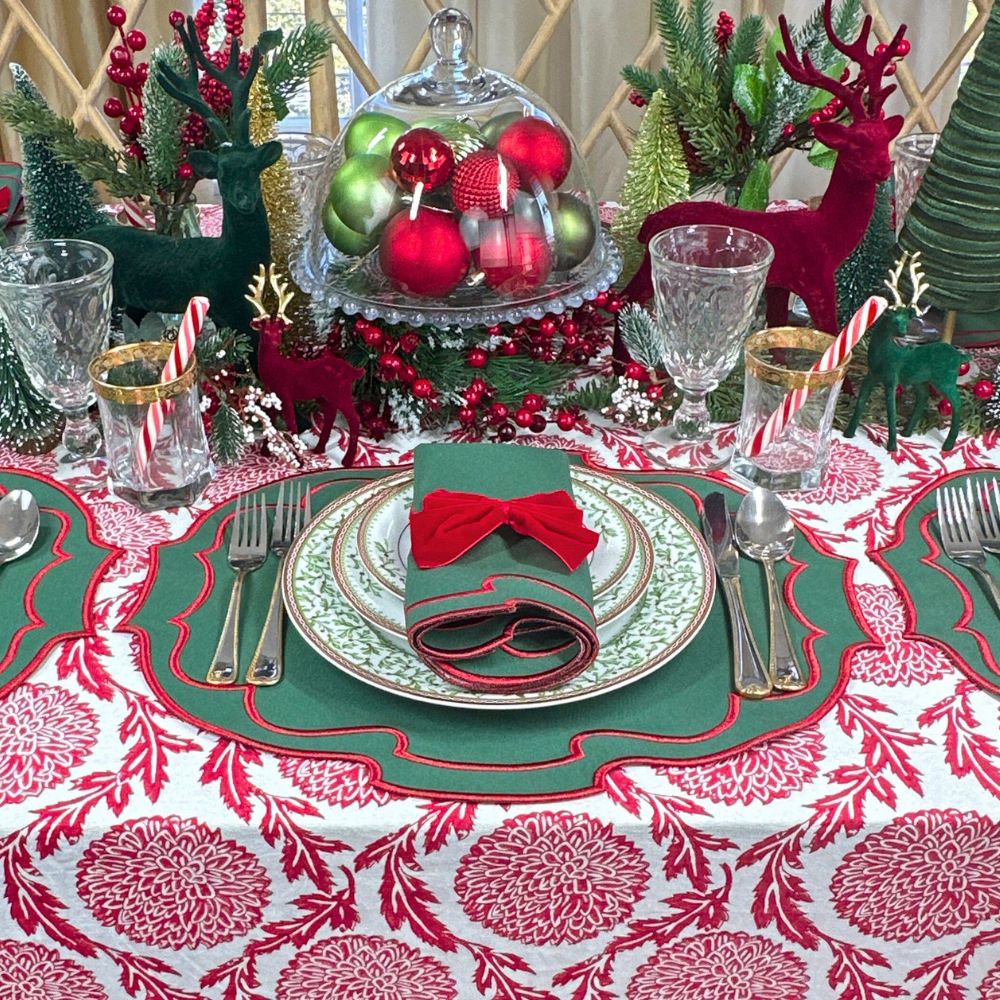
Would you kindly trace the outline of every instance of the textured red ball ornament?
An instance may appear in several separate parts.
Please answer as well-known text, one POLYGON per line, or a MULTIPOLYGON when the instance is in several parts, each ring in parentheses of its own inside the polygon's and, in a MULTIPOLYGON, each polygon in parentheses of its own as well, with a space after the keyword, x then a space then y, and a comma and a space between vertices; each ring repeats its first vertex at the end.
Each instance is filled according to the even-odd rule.
POLYGON ((464 213, 477 209, 486 213, 489 218, 499 218, 512 208, 515 193, 521 186, 516 168, 494 150, 484 149, 468 155, 456 168, 452 181, 452 197, 455 208, 464 213))
POLYGON ((535 180, 555 188, 562 184, 568 174, 572 159, 572 152, 569 140, 561 129, 539 118, 525 117, 508 126, 501 135, 496 147, 497 151, 514 164, 520 175, 523 184, 528 185, 535 180))
POLYGON ((382 235, 379 248, 379 261, 382 271, 394 287, 410 295, 440 297, 448 294, 460 283, 468 270, 470 258, 457 221, 452 213, 426 208, 420 210, 414 220, 410 220, 408 211, 399 212, 388 224, 382 235))
POLYGON ((552 254, 548 242, 539 230, 518 228, 515 220, 506 219, 482 230, 484 238, 477 252, 477 262, 484 275, 487 285, 497 291, 510 295, 516 295, 538 289, 547 279, 552 269, 552 254))
POLYGON ((994 383, 988 379, 982 379, 977 382, 973 388, 973 393, 976 398, 983 400, 989 399, 993 396, 995 389, 994 383))
POLYGON ((455 161, 454 154, 450 145, 440 133, 428 128, 414 128, 400 136, 393 145, 390 158, 395 176, 401 186, 411 191, 419 184, 423 184, 425 190, 431 190, 445 183, 451 176, 455 161))

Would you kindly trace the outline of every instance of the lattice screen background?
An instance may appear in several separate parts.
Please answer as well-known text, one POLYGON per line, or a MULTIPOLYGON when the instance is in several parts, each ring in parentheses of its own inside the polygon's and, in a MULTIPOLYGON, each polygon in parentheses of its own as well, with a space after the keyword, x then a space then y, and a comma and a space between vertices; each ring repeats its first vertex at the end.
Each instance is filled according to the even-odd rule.
MULTIPOLYGON (((616 71, 625 62, 655 63, 660 45, 651 24, 649 0, 465 0, 456 4, 468 10, 478 28, 481 60, 522 80, 551 102, 569 123, 589 159, 598 192, 606 198, 614 195, 638 116, 616 71)), ((917 57, 923 38, 931 49, 915 70, 913 57, 901 66, 899 108, 907 113, 907 130, 937 131, 946 113, 960 69, 982 32, 993 0, 971 0, 966 17, 966 0, 862 0, 882 38, 887 39, 902 16, 909 20, 917 57)), ((312 130, 334 136, 339 120, 335 74, 349 67, 368 93, 399 73, 416 68, 426 59, 430 43, 421 29, 431 14, 446 5, 442 0, 369 0, 370 49, 374 54, 366 63, 331 10, 332 0, 283 0, 283 5, 301 4, 307 17, 328 23, 337 38, 328 61, 311 83, 312 130)), ((99 109, 109 91, 104 75, 108 51, 86 71, 74 70, 60 50, 59 31, 65 35, 65 20, 100 19, 101 3, 69 0, 0 0, 0 67, 5 67, 12 55, 29 51, 48 66, 60 92, 58 105, 82 127, 115 141, 116 133, 99 109)), ((162 32, 163 0, 117 0, 128 10, 128 25, 141 24, 153 38, 162 32)), ((763 13, 771 24, 786 4, 779 0, 719 0, 734 13, 763 13)), ((252 38, 267 25, 262 0, 249 0, 247 35, 252 38)), ((809 11, 817 0, 787 0, 794 17, 809 11)), ((17 154, 9 134, 5 139, 6 155, 17 154)), ((4 69, 0 85, 10 78, 4 69)))

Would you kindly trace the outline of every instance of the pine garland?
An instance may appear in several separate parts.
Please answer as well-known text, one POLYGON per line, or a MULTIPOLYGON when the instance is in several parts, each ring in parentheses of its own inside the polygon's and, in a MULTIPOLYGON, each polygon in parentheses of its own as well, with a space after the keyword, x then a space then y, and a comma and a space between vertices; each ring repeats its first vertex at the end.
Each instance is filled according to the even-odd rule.
MULTIPOLYGON (((25 205, 31 239, 44 239, 68 237, 105 221, 96 208, 94 192, 72 165, 62 162, 54 152, 50 143, 43 138, 23 134, 23 176, 25 205)), ((20 65, 10 64, 16 91, 0 99, 0 117, 4 117, 3 104, 8 97, 51 113, 33 82, 20 65)))
POLYGON ((663 362, 663 341, 654 318, 649 312, 637 303, 630 303, 619 315, 619 331, 630 356, 650 372, 662 367, 663 362))
POLYGON ((241 461, 249 447, 247 429, 238 412, 225 401, 221 400, 212 418, 211 427, 211 448, 217 460, 222 464, 231 464, 241 461))
POLYGON ((327 55, 333 42, 332 35, 327 26, 309 21, 291 32, 269 53, 262 72, 278 122, 289 114, 288 101, 304 86, 312 73, 327 55))
POLYGON ((668 112, 664 92, 657 89, 644 115, 636 142, 631 152, 620 197, 623 206, 612 223, 612 234, 624 258, 622 281, 627 281, 640 266, 644 248, 637 242, 637 235, 644 221, 651 213, 686 198, 689 192, 688 173, 684 153, 675 122, 668 112))

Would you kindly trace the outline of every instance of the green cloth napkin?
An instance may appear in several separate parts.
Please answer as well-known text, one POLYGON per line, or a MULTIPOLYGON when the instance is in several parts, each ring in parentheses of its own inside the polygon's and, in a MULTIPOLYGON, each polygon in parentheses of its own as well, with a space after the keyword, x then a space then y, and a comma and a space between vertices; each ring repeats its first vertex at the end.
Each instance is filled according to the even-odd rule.
MULTIPOLYGON (((560 684, 584 670, 595 659, 598 649, 591 580, 587 560, 573 572, 552 552, 535 540, 505 527, 498 529, 457 560, 440 568, 420 569, 409 557, 406 587, 406 625, 411 646, 431 668, 460 687, 471 689, 535 690, 560 684)), ((414 449, 414 510, 421 510, 424 496, 437 489, 476 493, 504 500, 559 490, 572 494, 569 460, 565 453, 521 446, 486 444, 424 444, 414 449)))

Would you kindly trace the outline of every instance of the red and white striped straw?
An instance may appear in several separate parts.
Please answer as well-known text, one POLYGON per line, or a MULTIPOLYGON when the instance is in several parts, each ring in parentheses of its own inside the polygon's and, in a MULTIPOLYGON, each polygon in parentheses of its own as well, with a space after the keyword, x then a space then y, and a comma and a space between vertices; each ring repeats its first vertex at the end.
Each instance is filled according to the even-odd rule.
MULTIPOLYGON (((888 307, 887 300, 879 296, 871 296, 855 314, 816 363, 809 370, 810 374, 829 372, 841 365, 857 345, 864 333, 882 314, 888 307)), ((810 390, 802 388, 787 394, 780 406, 756 433, 751 443, 748 457, 755 457, 767 446, 776 442, 793 417, 804 406, 810 390)))
MULTIPOLYGON (((160 378, 160 383, 167 383, 177 378, 184 372, 194 351, 197 338, 201 330, 210 305, 206 297, 196 296, 190 299, 179 328, 177 339, 173 346, 160 378)), ((139 472, 143 472, 147 466, 165 419, 166 403, 160 399, 150 405, 137 447, 136 459, 139 472)))
POLYGON ((128 198, 122 198, 122 207, 128 223, 134 227, 142 229, 153 229, 152 223, 147 217, 143 208, 138 202, 128 198))

